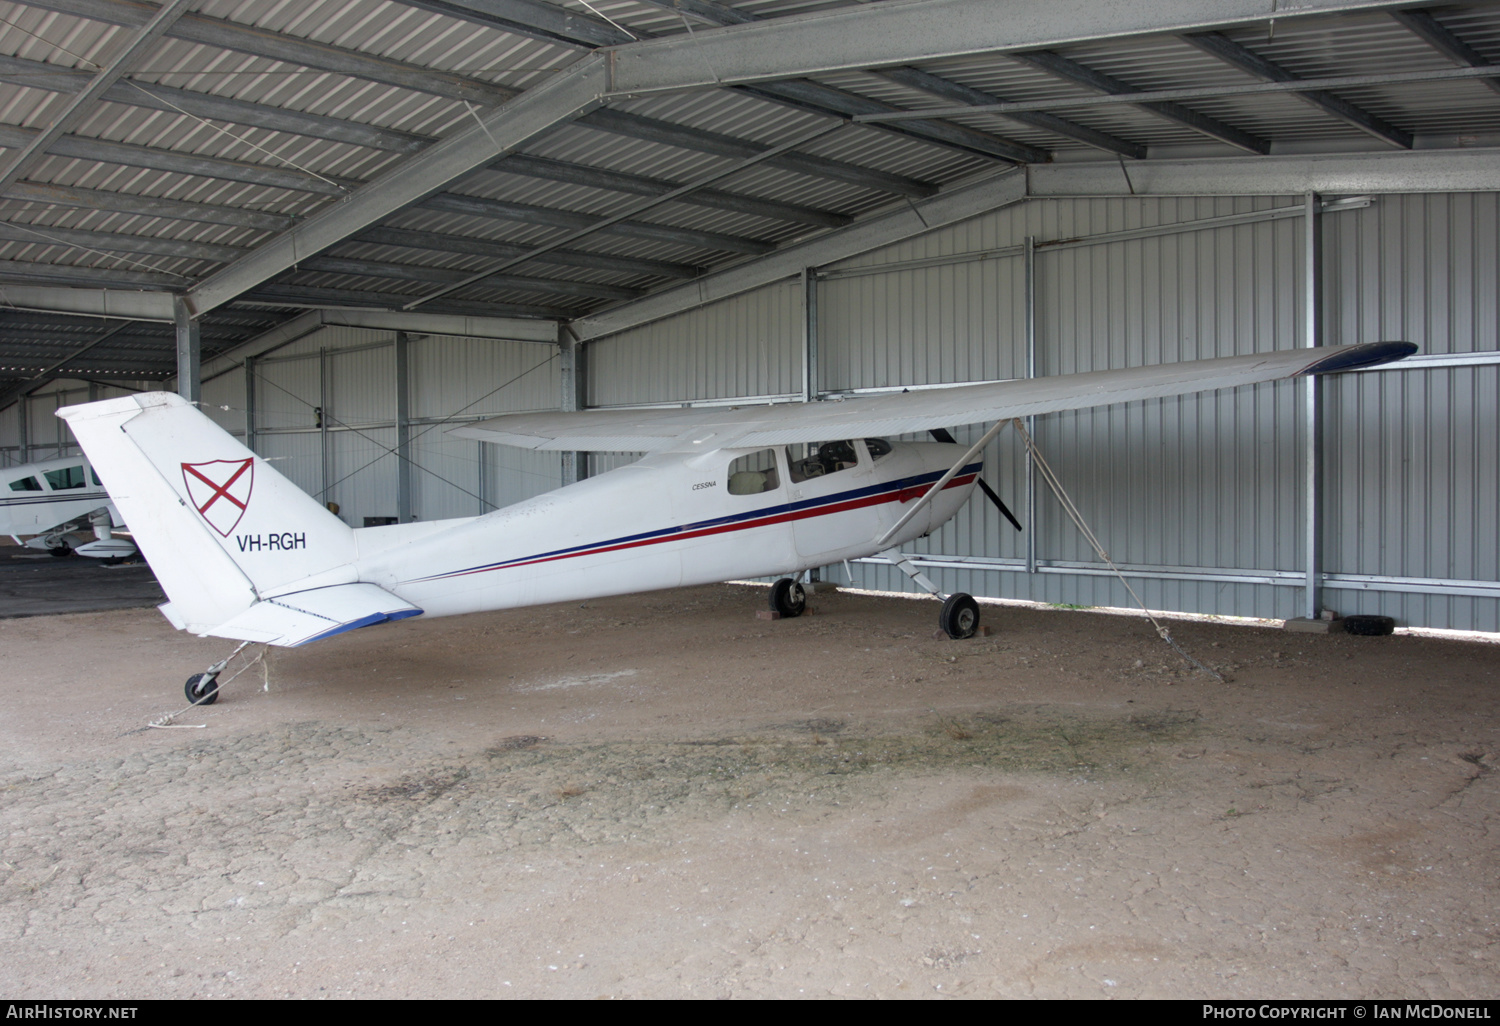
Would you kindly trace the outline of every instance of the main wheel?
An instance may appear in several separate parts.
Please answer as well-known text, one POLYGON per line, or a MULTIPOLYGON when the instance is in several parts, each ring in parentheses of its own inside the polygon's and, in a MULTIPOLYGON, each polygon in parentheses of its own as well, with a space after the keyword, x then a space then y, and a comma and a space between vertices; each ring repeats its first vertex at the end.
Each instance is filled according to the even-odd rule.
POLYGON ((979 612, 977 603, 972 596, 964 593, 955 593, 946 600, 940 614, 940 627, 951 639, 965 639, 974 636, 979 624, 979 612))
POLYGON ((51 555, 55 557, 61 558, 73 555, 73 549, 69 546, 65 544, 61 544, 52 547, 48 550, 51 555))
POLYGON ((800 584, 791 578, 784 578, 777 581, 773 586, 770 593, 770 608, 785 618, 799 617, 806 609, 806 599, 804 590, 800 584))
POLYGON ((185 683, 185 694, 189 702, 201 706, 212 705, 218 698, 217 674, 201 673, 190 676, 185 683))

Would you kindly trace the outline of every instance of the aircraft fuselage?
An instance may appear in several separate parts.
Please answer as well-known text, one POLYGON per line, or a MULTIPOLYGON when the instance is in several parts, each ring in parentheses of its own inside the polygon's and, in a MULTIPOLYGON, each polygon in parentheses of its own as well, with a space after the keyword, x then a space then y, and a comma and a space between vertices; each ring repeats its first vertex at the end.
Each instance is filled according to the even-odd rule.
POLYGON ((0 468, 0 535, 24 535, 41 534, 85 516, 109 504, 110 499, 82 455, 0 468))
POLYGON ((924 535, 954 515, 970 495, 981 466, 977 460, 965 467, 903 530, 881 546, 877 540, 964 454, 964 446, 941 443, 873 443, 890 449, 876 459, 862 440, 849 446, 857 458, 814 476, 803 476, 808 460, 796 460, 788 449, 723 449, 701 455, 661 454, 474 519, 435 528, 425 536, 356 561, 357 580, 374 583, 424 610, 430 616, 531 605, 790 573, 868 555, 924 535), (750 462, 761 469, 731 471, 750 462), (741 494, 731 493, 731 477, 741 494))

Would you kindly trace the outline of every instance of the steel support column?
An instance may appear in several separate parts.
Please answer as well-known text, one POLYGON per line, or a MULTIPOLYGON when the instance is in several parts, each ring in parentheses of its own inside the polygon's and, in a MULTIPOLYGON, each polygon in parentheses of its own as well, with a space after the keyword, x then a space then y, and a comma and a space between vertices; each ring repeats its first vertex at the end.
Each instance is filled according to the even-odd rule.
POLYGON ((818 348, 817 268, 807 267, 802 270, 801 278, 803 301, 802 375, 803 381, 803 401, 810 402, 821 397, 818 348))
POLYGON ((256 452, 256 421, 255 356, 247 356, 243 363, 245 404, 245 446, 253 452, 256 452))
MULTIPOLYGON (((1035 236, 1026 236, 1024 240, 1023 258, 1024 262, 1024 317, 1026 377, 1030 379, 1036 377, 1036 357, 1035 236)), ((1034 459, 1029 448, 1027 452, 1026 503, 1026 572, 1034 575, 1037 571, 1037 556, 1036 545, 1038 532, 1036 475, 1034 459)), ((1026 417, 1027 432, 1035 439, 1035 416, 1026 417)))
MULTIPOLYGON (((583 343, 569 331, 564 330, 560 335, 558 343, 560 354, 560 410, 567 412, 578 412, 586 407, 586 369, 583 343)), ((563 451, 561 455, 561 481, 564 486, 578 482, 588 477, 588 453, 580 451, 563 451)))
POLYGON ((478 515, 483 515, 496 508, 494 503, 490 502, 488 497, 490 488, 489 460, 491 455, 489 444, 483 441, 477 441, 477 492, 479 499, 478 515))
MULTIPOLYGON (((1321 378, 1315 375, 1301 379, 1302 395, 1301 409, 1304 431, 1304 515, 1305 577, 1304 615, 1311 619, 1320 616, 1319 586, 1321 490, 1321 378)), ((1319 201, 1316 194, 1309 192, 1304 195, 1303 272, 1303 301, 1304 305, 1303 346, 1312 347, 1321 344, 1321 250, 1319 201)))
POLYGON ((316 413, 316 427, 319 431, 320 451, 320 485, 319 500, 326 505, 329 501, 328 494, 331 476, 330 472, 328 439, 329 379, 330 358, 328 348, 323 346, 319 350, 319 375, 320 397, 316 413))
POLYGON ((395 335, 396 439, 397 471, 397 519, 399 523, 408 523, 414 520, 413 514, 410 439, 410 411, 409 334, 399 330, 395 335))
POLYGON ((176 349, 178 393, 190 402, 197 403, 201 398, 201 340, 198 321, 189 314, 188 306, 180 298, 174 300, 173 307, 176 336, 176 349))

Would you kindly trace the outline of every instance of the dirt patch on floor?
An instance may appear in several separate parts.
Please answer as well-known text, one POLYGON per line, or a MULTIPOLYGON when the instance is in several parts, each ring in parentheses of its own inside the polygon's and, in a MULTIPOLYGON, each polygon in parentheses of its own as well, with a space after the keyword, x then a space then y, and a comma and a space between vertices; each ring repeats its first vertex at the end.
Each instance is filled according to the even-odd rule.
POLYGON ((851 595, 820 595, 815 616, 772 623, 754 618, 765 592, 726 586, 384 627, 269 656, 228 685, 219 704, 177 718, 184 730, 144 726, 182 703, 180 682, 231 647, 175 633, 153 610, 0 621, 7 672, 0 686, 0 992, 12 997, 359 996, 667 996, 1486 997, 1497 990, 1498 648, 1412 637, 1307 636, 1205 623, 1174 627, 1179 643, 1230 679, 1194 675, 1140 620, 1081 612, 985 608, 994 635, 961 643, 933 638, 934 604, 851 595))

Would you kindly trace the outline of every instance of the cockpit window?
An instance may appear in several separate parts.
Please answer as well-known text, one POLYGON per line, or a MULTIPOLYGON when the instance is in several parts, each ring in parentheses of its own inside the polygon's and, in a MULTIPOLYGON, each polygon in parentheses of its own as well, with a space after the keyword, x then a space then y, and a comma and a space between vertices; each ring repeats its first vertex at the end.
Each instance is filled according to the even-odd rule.
POLYGON ((90 471, 90 477, 94 486, 99 487, 103 487, 98 475, 96 471, 91 466, 90 471))
POLYGON ((858 455, 853 443, 847 439, 808 446, 798 444, 786 447, 791 480, 796 484, 811 478, 825 476, 855 467, 858 463, 858 455))
POLYGON ((62 490, 85 487, 86 481, 82 465, 78 465, 45 472, 44 474, 52 490, 62 490))
POLYGON ((774 449, 765 449, 736 459, 729 466, 727 478, 728 491, 732 495, 751 495, 774 490, 779 486, 774 449))
POLYGON ((872 461, 877 461, 892 451, 892 446, 888 441, 878 438, 868 438, 864 440, 866 448, 870 455, 872 461))
POLYGON ((13 491, 21 492, 28 491, 43 491, 42 486, 36 477, 28 477, 23 479, 10 482, 9 488, 13 491))

